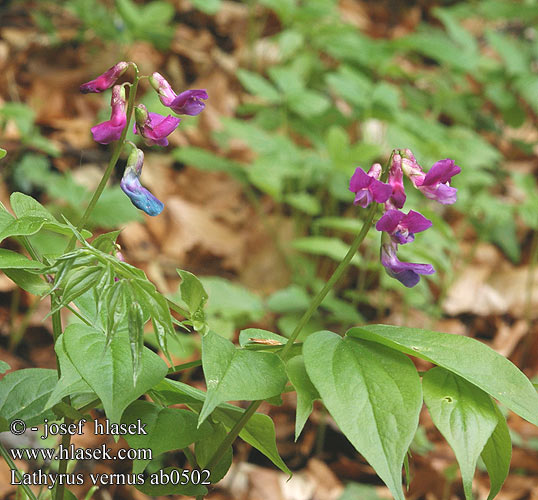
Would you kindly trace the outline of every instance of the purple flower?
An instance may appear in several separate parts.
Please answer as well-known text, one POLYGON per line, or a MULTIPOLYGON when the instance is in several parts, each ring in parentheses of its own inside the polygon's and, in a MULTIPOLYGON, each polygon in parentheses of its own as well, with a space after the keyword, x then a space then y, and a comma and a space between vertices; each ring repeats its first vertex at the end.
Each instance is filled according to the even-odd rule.
POLYGON ((109 144, 109 143, 120 139, 123 130, 126 124, 126 106, 125 91, 123 87, 119 85, 113 86, 111 101, 111 108, 112 108, 110 120, 101 123, 91 128, 92 135, 95 141, 102 144, 109 144))
POLYGON ((387 274, 401 282, 405 286, 409 288, 415 286, 420 280, 420 275, 427 275, 435 273, 433 266, 426 264, 409 263, 401 262, 397 257, 396 253, 398 245, 392 241, 389 240, 382 243, 381 250, 381 262, 385 268, 387 274))
POLYGON ((388 232, 394 242, 401 244, 412 242, 414 239, 414 234, 425 230, 432 226, 432 222, 416 211, 411 210, 407 215, 398 210, 388 209, 385 213, 379 220, 376 225, 376 230, 388 232))
POLYGON ((158 93, 161 101, 164 105, 171 108, 175 113, 189 115, 193 116, 197 115, 205 108, 205 104, 202 100, 208 99, 208 93, 203 89, 188 90, 176 95, 170 85, 164 77, 158 73, 154 73, 149 79, 151 84, 158 93))
POLYGON ((168 141, 167 136, 177 128, 181 120, 170 115, 166 117, 156 113, 148 113, 147 109, 143 104, 139 104, 135 109, 135 117, 134 134, 140 134, 144 139, 145 143, 149 146, 153 145, 168 146, 168 141))
POLYGON ((140 183, 140 176, 144 159, 144 155, 142 151, 135 148, 129 156, 124 174, 120 184, 121 188, 135 206, 146 213, 151 216, 155 216, 161 213, 165 205, 145 188, 140 183))
POLYGON ((392 163, 389 173, 388 183, 392 188, 392 193, 390 197, 389 202, 393 207, 399 209, 405 205, 406 197, 403 181, 402 158, 399 154, 395 153, 393 156, 392 163))
POLYGON ((96 93, 101 92, 113 86, 117 79, 125 72, 129 65, 129 63, 122 61, 113 66, 104 73, 95 79, 80 86, 80 92, 85 93, 96 93))
POLYGON ((354 204, 365 208, 373 201, 380 203, 386 202, 392 193, 392 187, 378 180, 381 176, 382 168, 380 164, 376 162, 366 174, 359 166, 355 171, 350 181, 349 191, 356 193, 354 204))
POLYGON ((450 186, 451 178, 461 172, 461 168, 455 164, 454 160, 448 159, 441 160, 435 163, 429 171, 425 174, 413 155, 410 150, 406 149, 404 158, 402 161, 402 167, 404 172, 410 179, 415 187, 421 191, 427 198, 432 199, 442 204, 452 204, 456 202, 457 196, 457 189, 450 186))

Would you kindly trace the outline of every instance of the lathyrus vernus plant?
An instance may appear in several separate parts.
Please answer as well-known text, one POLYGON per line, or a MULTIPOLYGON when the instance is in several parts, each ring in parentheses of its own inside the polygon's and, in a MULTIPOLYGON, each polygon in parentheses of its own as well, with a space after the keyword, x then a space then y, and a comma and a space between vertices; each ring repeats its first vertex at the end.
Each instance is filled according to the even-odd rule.
MULTIPOLYGON (((401 262, 397 256, 398 245, 410 244, 418 233, 430 228, 431 222, 415 210, 402 211, 406 198, 402 180, 404 173, 424 196, 444 204, 455 203, 457 191, 449 182, 461 170, 451 159, 440 160, 426 174, 408 149, 394 150, 385 168, 375 163, 367 173, 358 167, 350 181, 350 190, 355 193, 355 204, 368 210, 362 227, 341 262, 313 300, 288 339, 270 331, 249 328, 240 333, 238 346, 209 329, 203 312, 208 296, 197 277, 179 269, 182 305, 174 303, 158 292, 142 271, 118 258, 115 231, 94 238, 83 228, 126 145, 131 150, 120 186, 137 208, 155 217, 164 205, 139 183, 144 153, 124 138, 134 110, 136 131, 147 145, 167 146, 167 137, 179 124, 179 117, 158 115, 134 103, 139 77, 136 65, 122 62, 80 89, 84 92, 100 92, 112 87, 111 119, 91 128, 95 141, 115 146, 104 176, 78 225, 56 219, 34 199, 17 192, 10 197, 14 216, 3 207, 0 213, 0 238, 16 238, 29 255, 4 249, 0 250, 0 268, 23 289, 50 300, 58 370, 26 369, 8 373, 0 383, 0 430, 9 430, 11 422, 22 419, 27 427, 55 419, 68 424, 90 417, 87 412, 101 407, 111 423, 145 423, 147 434, 124 436, 132 449, 151 449, 153 458, 170 450, 182 450, 191 469, 201 471, 197 476, 172 466, 151 475, 144 472, 150 461, 147 457, 133 459, 132 473, 124 480, 149 495, 182 494, 203 498, 208 490, 204 484, 218 483, 232 464, 234 440, 240 437, 269 458, 280 470, 291 473, 277 453, 274 424, 269 417, 256 411, 263 401, 277 402, 282 392, 297 392, 296 437, 300 434, 316 399, 322 402, 353 446, 369 461, 396 499, 403 500, 402 471, 424 401, 434 422, 453 448, 461 468, 465 497, 471 499, 473 473, 480 456, 491 478, 490 499, 496 495, 508 473, 511 455, 510 434, 496 400, 533 424, 538 424, 538 396, 531 382, 512 363, 483 344, 467 337, 417 329, 384 325, 359 325, 342 334, 322 330, 307 336, 304 343, 297 342, 298 335, 347 268, 373 224, 381 234, 381 261, 388 274, 409 288, 434 271, 432 265, 401 262), (176 323, 201 336, 201 360, 173 367, 166 346, 176 323), (71 236, 63 255, 47 259, 28 238, 44 229, 71 236), (171 375, 201 364, 208 391, 204 392, 172 379, 171 375), (158 342, 171 366, 144 345, 144 328, 149 319, 158 342), (438 366, 420 374, 408 356, 424 359, 438 366), (63 328, 60 309, 71 309, 78 321, 63 328), (129 66, 135 70, 132 82, 114 85, 129 66), (250 401, 246 409, 227 403, 236 400, 250 401), (172 317, 174 310, 184 321, 172 317), (172 408, 180 403, 188 409, 172 408)), ((202 89, 176 93, 160 74, 148 77, 164 105, 179 114, 195 115, 202 111, 207 94, 202 89)), ((54 499, 72 498, 66 460, 59 460, 53 492, 54 499)), ((37 499, 19 472, 14 472, 28 498, 37 499)), ((15 471, 11 453, 1 446, 2 455, 15 471)), ((62 436, 62 446, 69 446, 70 435, 62 436)))

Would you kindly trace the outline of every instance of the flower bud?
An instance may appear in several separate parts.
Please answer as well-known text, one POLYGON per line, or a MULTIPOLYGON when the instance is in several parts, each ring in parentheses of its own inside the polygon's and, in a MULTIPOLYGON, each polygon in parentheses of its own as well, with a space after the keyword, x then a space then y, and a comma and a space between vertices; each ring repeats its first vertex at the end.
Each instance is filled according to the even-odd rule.
POLYGON ((170 85, 166 79, 161 75, 156 72, 149 77, 149 81, 152 86, 158 93, 161 101, 163 105, 168 106, 172 103, 176 96, 170 85))
POLYGON ((96 93, 101 92, 113 86, 119 77, 127 70, 129 63, 122 61, 110 68, 104 73, 95 79, 81 85, 80 88, 80 92, 85 93, 96 93))

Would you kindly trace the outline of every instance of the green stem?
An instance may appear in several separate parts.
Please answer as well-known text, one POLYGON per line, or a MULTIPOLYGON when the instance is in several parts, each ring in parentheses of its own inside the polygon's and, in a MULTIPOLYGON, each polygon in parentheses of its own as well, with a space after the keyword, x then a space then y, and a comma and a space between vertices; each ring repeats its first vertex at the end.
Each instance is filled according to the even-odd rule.
POLYGON ((197 360, 170 367, 167 374, 169 375, 181 372, 181 371, 189 369, 194 367, 201 366, 202 362, 201 358, 200 360, 197 360))
MULTIPOLYGON (((130 87, 128 101, 126 116, 126 125, 123 130, 119 140, 116 144, 107 168, 82 217, 77 227, 79 232, 84 228, 104 189, 115 167, 123 148, 126 136, 129 128, 135 101, 139 79, 139 75, 138 68, 133 64, 135 74, 132 86, 130 87)), ((73 236, 68 245, 66 251, 74 250, 77 237, 73 236)))
POLYGON ((350 248, 345 256, 324 286, 313 299, 308 309, 303 315, 281 352, 281 357, 285 359, 298 336, 313 314, 317 309, 329 292, 339 280, 349 265, 372 225, 377 209, 377 204, 373 203, 368 211, 366 219, 359 233, 351 244, 350 248))
MULTIPOLYGON (((80 221, 77 228, 79 232, 83 230, 105 187, 114 169, 118 160, 124 144, 127 132, 129 128, 135 100, 139 78, 138 73, 138 68, 133 64, 135 75, 133 83, 130 88, 126 116, 126 123, 119 140, 116 144, 107 168, 80 221)), ((52 315, 54 340, 56 341, 62 332, 60 309, 52 315)), ((64 484, 59 484, 55 493, 55 500, 64 500, 64 484)), ((67 472, 68 460, 61 459, 59 465, 59 474, 67 472)), ((69 448, 71 436, 68 434, 62 437, 62 444, 65 448, 69 448)), ((67 246, 66 252, 73 250, 76 244, 76 236, 73 236, 67 246)), ((73 421, 65 416, 64 422, 68 424, 73 421)), ((59 362, 57 365, 58 378, 61 374, 59 362)), ((55 299, 55 293, 51 299, 51 305, 55 299)), ((65 402, 70 404, 69 398, 65 398, 65 402)))
POLYGON ((169 299, 167 298, 166 300, 169 307, 169 308, 183 316, 183 317, 188 318, 189 316, 189 312, 169 299))
POLYGON ((31 490, 28 485, 22 484, 23 480, 22 481, 22 476, 19 471, 8 452, 1 441, 0 444, 0 453, 9 466, 11 470, 15 471, 15 475, 20 484, 20 486, 31 500, 38 500, 34 494, 31 490))
POLYGON ((193 469, 199 469, 199 467, 197 461, 193 452, 188 447, 188 446, 182 449, 182 450, 185 455, 185 456, 193 469))
MULTIPOLYGON (((296 339, 313 314, 333 287, 340 279, 350 263, 371 227, 378 208, 378 203, 373 203, 367 213, 365 221, 359 233, 352 243, 349 250, 324 286, 313 299, 308 309, 304 314, 297 325, 280 354, 281 358, 285 360, 296 339)), ((248 408, 242 416, 236 423, 226 436, 206 466, 210 471, 216 466, 227 450, 232 444, 248 421, 260 406, 263 401, 252 401, 248 408)), ((389 169, 394 152, 393 151, 381 175, 381 180, 386 181, 389 169)))
POLYGON ((247 409, 226 436, 217 449, 207 464, 205 468, 211 470, 216 466, 237 437, 244 426, 256 411, 263 401, 252 401, 247 409))

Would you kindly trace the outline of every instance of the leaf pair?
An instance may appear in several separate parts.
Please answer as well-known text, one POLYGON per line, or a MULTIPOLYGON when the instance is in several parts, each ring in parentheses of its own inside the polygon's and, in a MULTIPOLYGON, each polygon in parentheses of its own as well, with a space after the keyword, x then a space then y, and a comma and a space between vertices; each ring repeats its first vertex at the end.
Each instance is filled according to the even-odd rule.
MULTIPOLYGON (((508 473, 511 445, 506 423, 490 396, 494 397, 534 424, 538 422, 538 395, 530 382, 511 362, 480 342, 464 337, 423 330, 379 325, 351 329, 344 338, 326 330, 308 336, 303 348, 304 363, 309 377, 332 416, 353 445, 369 461, 397 499, 402 500, 401 473, 404 458, 417 427, 422 401, 422 390, 433 420, 454 450, 461 468, 466 498, 472 498, 472 480, 478 457, 482 456, 491 478, 490 500, 496 495, 508 473), (425 374, 422 386, 414 365, 403 353, 410 354, 439 365, 425 374)), ((296 388, 310 405, 316 394, 296 381, 296 388)), ((305 407, 303 403, 301 416, 298 422, 303 422, 305 407)))

